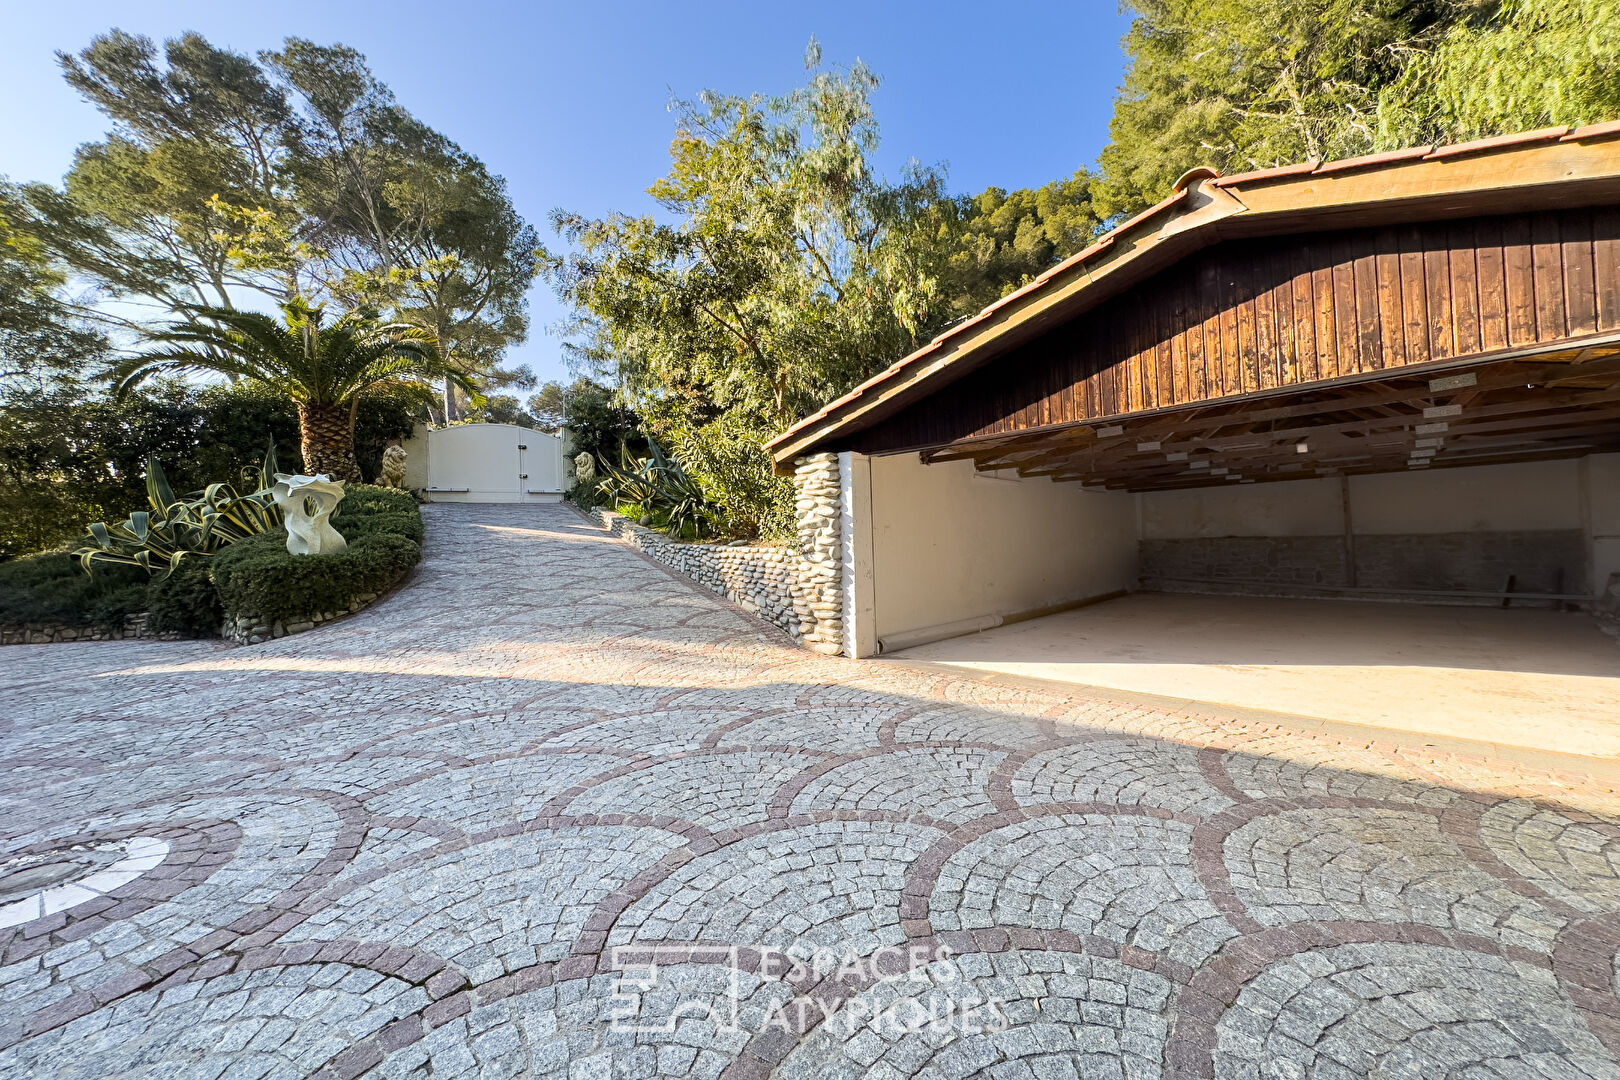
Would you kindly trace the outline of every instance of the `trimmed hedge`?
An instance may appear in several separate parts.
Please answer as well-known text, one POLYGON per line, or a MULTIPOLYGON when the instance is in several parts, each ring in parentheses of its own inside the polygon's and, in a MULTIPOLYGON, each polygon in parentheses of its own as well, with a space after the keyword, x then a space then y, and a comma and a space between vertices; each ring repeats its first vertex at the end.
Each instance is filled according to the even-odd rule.
POLYGON ((345 497, 331 519, 341 529, 342 523, 356 518, 383 513, 405 513, 419 518, 418 504, 414 496, 406 491, 365 484, 351 484, 346 487, 345 497))
POLYGON ((147 589, 148 629, 160 633, 174 633, 193 638, 210 637, 218 633, 224 618, 224 614, 218 593, 211 579, 210 558, 189 558, 183 560, 169 575, 153 579, 147 589))
POLYGON ((319 614, 347 612, 360 596, 374 596, 394 587, 420 559, 424 528, 415 499, 407 492, 351 483, 332 521, 348 542, 347 551, 335 555, 295 556, 286 551, 286 533, 282 529, 237 541, 213 557, 184 559, 171 574, 155 578, 135 567, 103 565, 89 576, 65 550, 0 563, 0 627, 19 629, 34 624, 121 629, 127 615, 150 612, 149 630, 198 637, 217 635, 227 616, 250 615, 269 621, 298 622, 319 614))
POLYGON ((286 549, 286 533, 282 529, 236 542, 211 559, 211 577, 225 613, 233 617, 249 615, 265 621, 300 622, 321 614, 347 612, 359 596, 374 596, 394 587, 420 559, 423 525, 414 499, 407 493, 365 485, 351 485, 332 522, 349 543, 344 553, 314 556, 291 555, 286 549))
POLYGON ((136 567, 104 567, 93 576, 87 575, 72 556, 64 550, 0 562, 0 626, 17 629, 29 624, 57 624, 70 627, 97 627, 111 631, 121 629, 126 615, 147 611, 148 575, 136 567))

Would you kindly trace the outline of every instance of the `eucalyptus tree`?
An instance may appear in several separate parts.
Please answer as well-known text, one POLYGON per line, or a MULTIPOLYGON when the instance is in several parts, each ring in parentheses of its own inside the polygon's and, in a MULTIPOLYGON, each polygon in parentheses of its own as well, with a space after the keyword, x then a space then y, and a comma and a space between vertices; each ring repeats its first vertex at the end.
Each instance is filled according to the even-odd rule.
POLYGON ((879 137, 869 102, 878 78, 859 62, 846 71, 819 68, 819 51, 812 46, 809 84, 779 97, 703 94, 696 102, 678 101, 670 172, 648 188, 663 214, 596 218, 559 212, 553 222, 575 251, 550 260, 547 271, 560 293, 587 317, 585 353, 620 370, 627 393, 673 424, 700 425, 726 410, 739 410, 762 431, 790 422, 906 351, 937 322, 932 239, 915 212, 943 198, 942 180, 936 172, 913 167, 899 182, 885 182, 870 164, 879 137))

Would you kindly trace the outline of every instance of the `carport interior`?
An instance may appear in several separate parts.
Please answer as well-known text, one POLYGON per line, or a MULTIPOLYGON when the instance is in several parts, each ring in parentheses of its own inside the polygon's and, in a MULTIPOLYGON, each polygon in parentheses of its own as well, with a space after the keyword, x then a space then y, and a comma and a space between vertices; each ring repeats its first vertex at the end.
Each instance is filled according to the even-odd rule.
MULTIPOLYGON (((1586 680, 1571 709, 1601 726, 1620 713, 1620 655, 1587 615, 1620 567, 1620 127, 1545 131, 1456 147, 1424 147, 1350 162, 1308 163, 1233 177, 1193 169, 1165 201, 788 430, 770 444, 780 468, 816 451, 842 454, 847 491, 845 638, 860 656, 980 639, 1107 654, 1120 670, 1165 669, 1164 648, 1186 623, 1249 642, 1242 659, 1190 659, 1181 669, 1283 665, 1312 634, 1347 658, 1363 656, 1366 682, 1337 685, 1334 701, 1364 700, 1393 667, 1420 673, 1402 682, 1413 714, 1441 714, 1439 698, 1488 671, 1551 678, 1586 680), (1534 645, 1559 636, 1525 631, 1522 613, 1576 626, 1588 668, 1549 675, 1534 645), (1210 602, 1111 619, 1126 594, 1147 590, 1210 602), (1038 627, 1064 621, 1096 631, 1036 641, 1038 627)), ((1509 678, 1493 690, 1505 718, 1549 699, 1548 687, 1509 678)), ((1301 686, 1315 684, 1331 650, 1301 665, 1301 686)))
POLYGON ((922 462, 970 461, 974 468, 1079 484, 1085 491, 1139 494, 1140 581, 1147 588, 1293 595, 1360 595, 1559 606, 1588 600, 1607 580, 1593 580, 1607 553, 1588 550, 1606 534, 1592 531, 1591 511, 1605 507, 1607 492, 1584 490, 1604 483, 1620 441, 1620 346, 1605 344, 1553 350, 1440 371, 1401 370, 1377 377, 1134 416, 1106 425, 1072 425, 1013 434, 922 452, 922 462))

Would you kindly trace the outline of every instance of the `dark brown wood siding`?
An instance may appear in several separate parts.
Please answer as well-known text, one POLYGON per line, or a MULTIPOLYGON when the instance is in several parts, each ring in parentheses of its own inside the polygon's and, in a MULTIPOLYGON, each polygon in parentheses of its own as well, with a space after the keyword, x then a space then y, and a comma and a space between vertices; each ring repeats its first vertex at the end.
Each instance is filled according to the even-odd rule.
POLYGON ((939 446, 960 440, 1195 403, 1280 387, 1346 378, 1620 329, 1620 208, 1536 213, 1220 244, 987 365, 850 440, 851 448, 869 452, 939 446))

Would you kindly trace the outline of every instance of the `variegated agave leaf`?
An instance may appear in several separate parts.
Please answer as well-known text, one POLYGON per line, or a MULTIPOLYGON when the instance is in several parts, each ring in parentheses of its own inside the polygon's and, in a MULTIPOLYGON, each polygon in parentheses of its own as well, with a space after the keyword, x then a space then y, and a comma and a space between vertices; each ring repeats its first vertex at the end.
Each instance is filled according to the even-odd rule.
MULTIPOLYGON (((241 495, 229 484, 214 484, 185 498, 177 497, 156 459, 148 459, 147 492, 151 510, 133 512, 127 521, 118 524, 94 523, 87 527, 87 543, 73 553, 87 573, 100 564, 136 565, 154 574, 168 574, 186 557, 209 557, 232 542, 277 528, 283 517, 269 489, 241 495)), ((261 465, 260 476, 272 475, 276 465, 273 444, 261 465)))

